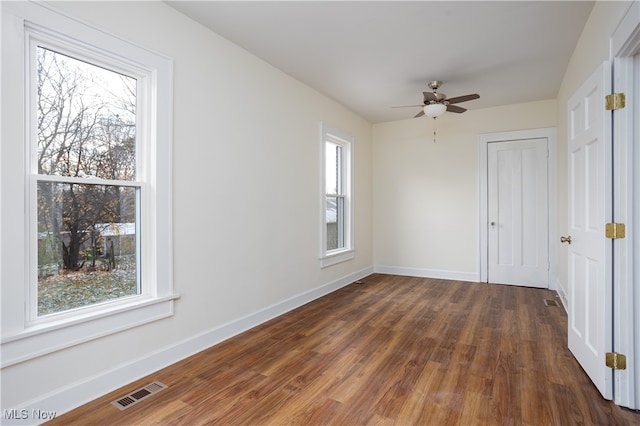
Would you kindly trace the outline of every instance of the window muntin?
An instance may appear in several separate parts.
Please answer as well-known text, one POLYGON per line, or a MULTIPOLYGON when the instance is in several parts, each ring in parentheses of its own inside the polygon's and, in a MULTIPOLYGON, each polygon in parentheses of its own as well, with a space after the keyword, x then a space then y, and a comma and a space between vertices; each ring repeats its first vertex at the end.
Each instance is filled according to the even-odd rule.
POLYGON ((140 294, 139 241, 139 210, 142 187, 136 176, 137 142, 137 79, 125 75, 57 51, 41 43, 33 42, 30 54, 35 56, 35 70, 32 74, 35 86, 35 101, 32 106, 35 116, 36 152, 31 157, 35 163, 36 197, 37 225, 33 237, 37 238, 37 284, 30 293, 31 319, 140 294))
MULTIPOLYGON (((323 219, 321 259, 333 258, 339 261, 346 260, 353 256, 339 257, 352 251, 352 240, 351 231, 352 227, 351 202, 351 154, 352 138, 323 124, 322 129, 323 175, 323 219)), ((327 266, 334 262, 323 260, 322 265, 327 266)))

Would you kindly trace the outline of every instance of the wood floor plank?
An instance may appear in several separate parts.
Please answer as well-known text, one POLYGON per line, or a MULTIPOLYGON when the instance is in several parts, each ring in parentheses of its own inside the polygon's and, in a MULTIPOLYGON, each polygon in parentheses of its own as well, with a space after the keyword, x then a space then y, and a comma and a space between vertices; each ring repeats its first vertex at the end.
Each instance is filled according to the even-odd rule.
POLYGON ((567 317, 562 307, 547 307, 543 302, 556 296, 549 290, 378 274, 341 289, 144 378, 55 419, 50 424, 78 425, 95 424, 139 425, 446 425, 640 425, 640 414, 603 400, 568 350, 566 341, 567 317), (121 412, 110 402, 157 379, 170 387, 121 412))

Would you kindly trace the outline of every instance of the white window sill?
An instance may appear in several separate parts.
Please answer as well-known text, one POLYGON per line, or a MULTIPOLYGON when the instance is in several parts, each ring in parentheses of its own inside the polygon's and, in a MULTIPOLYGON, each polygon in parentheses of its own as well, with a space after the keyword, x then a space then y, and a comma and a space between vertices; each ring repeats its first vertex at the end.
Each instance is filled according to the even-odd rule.
POLYGON ((350 260, 355 257, 355 249, 348 249, 344 250, 338 252, 330 253, 325 256, 320 258, 320 267, 323 268, 330 266, 350 260))
POLYGON ((159 298, 137 300, 132 303, 83 315, 61 320, 42 323, 28 327, 18 333, 2 338, 1 346, 2 354, 1 364, 2 368, 98 338, 173 315, 173 303, 180 295, 171 295, 159 298))

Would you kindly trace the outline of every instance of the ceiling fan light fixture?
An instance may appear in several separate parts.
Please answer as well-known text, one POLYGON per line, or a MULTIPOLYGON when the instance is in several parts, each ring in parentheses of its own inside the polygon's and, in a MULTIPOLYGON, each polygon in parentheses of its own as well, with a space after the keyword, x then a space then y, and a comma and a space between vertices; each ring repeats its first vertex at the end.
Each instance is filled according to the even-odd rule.
POLYGON ((436 118, 442 115, 446 110, 446 105, 439 103, 431 103, 433 104, 428 104, 423 107, 423 110, 426 116, 433 118, 436 118))

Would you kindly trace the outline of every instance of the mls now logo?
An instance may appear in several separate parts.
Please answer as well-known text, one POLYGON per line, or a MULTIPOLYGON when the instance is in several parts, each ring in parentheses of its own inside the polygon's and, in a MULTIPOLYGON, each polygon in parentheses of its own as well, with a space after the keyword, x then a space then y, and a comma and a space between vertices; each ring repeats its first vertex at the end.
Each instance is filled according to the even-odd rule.
POLYGON ((25 420, 29 419, 42 420, 50 420, 56 417, 57 413, 54 411, 46 411, 34 409, 33 410, 21 409, 3 409, 3 418, 6 420, 25 420))
POLYGON ((8 420, 11 419, 16 419, 21 420, 30 418, 29 417, 29 411, 25 409, 17 410, 19 409, 6 409, 4 410, 3 411, 3 418, 8 420))

